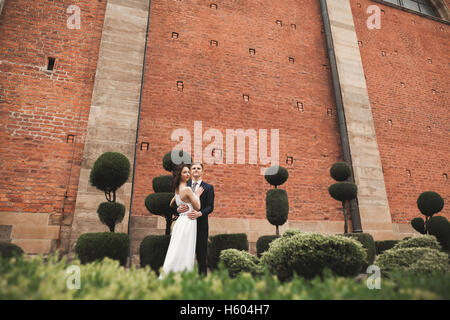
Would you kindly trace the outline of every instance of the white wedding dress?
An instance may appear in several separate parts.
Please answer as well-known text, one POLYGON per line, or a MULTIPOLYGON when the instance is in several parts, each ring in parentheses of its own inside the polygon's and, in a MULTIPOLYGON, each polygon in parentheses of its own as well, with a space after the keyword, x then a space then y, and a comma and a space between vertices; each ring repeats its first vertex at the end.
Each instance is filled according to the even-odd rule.
POLYGON ((160 277, 160 280, 162 278, 170 272, 187 271, 192 271, 194 267, 196 246, 197 226, 197 220, 188 219, 187 213, 193 209, 192 203, 187 203, 182 201, 179 194, 175 194, 175 199, 177 206, 185 204, 189 206, 189 210, 184 213, 180 213, 173 227, 172 234, 160 277))

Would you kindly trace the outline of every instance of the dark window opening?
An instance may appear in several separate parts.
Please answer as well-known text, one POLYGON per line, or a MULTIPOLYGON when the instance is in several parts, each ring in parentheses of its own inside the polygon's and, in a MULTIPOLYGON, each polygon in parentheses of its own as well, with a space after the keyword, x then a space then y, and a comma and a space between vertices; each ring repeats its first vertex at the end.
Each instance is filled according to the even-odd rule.
POLYGON ((383 0, 383 1, 395 4, 408 9, 428 15, 437 17, 439 18, 440 17, 433 5, 431 4, 429 0, 383 0))
POLYGON ((53 71, 55 63, 55 58, 51 57, 48 57, 48 63, 47 70, 52 71, 53 71))

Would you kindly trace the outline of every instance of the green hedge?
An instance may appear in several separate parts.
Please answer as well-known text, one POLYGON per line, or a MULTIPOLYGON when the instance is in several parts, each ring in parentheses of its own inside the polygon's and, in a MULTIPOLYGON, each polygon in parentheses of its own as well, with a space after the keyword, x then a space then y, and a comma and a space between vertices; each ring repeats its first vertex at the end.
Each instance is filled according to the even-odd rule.
POLYGON ((140 245, 140 263, 141 267, 149 266, 153 270, 159 274, 159 270, 163 265, 170 241, 171 235, 149 235, 143 239, 140 245))
POLYGON ((363 267, 363 271, 365 271, 369 265, 372 265, 375 259, 376 251, 374 238, 369 234, 367 233, 347 233, 349 234, 345 234, 342 236, 350 237, 360 242, 366 250, 367 254, 367 262, 363 267))
POLYGON ((208 265, 211 269, 217 268, 219 261, 221 251, 227 249, 233 249, 248 251, 249 247, 246 233, 240 233, 238 234, 221 234, 210 236, 207 249, 207 261, 208 265))
POLYGON ((15 256, 21 255, 25 252, 20 247, 14 244, 7 242, 0 242, 0 257, 7 258, 11 258, 15 256))
POLYGON ((403 240, 397 243, 393 248, 394 249, 407 248, 420 248, 422 247, 434 249, 440 251, 442 248, 435 236, 429 235, 425 235, 427 236, 422 236, 405 240, 403 240))
POLYGON ((375 241, 376 255, 380 255, 381 254, 385 251, 393 248, 399 241, 400 240, 383 240, 381 241, 375 241))
POLYGON ((86 233, 81 235, 78 239, 75 247, 75 251, 82 263, 88 263, 108 257, 119 261, 121 265, 125 265, 128 257, 129 249, 129 234, 121 233, 102 232, 104 233, 86 233))
POLYGON ((90 300, 94 299, 105 300, 168 300, 172 299, 193 300, 336 300, 368 300, 381 299, 385 300, 450 299, 450 273, 418 277, 413 274, 405 273, 394 274, 388 279, 382 278, 381 290, 368 290, 365 281, 359 282, 351 278, 336 277, 326 272, 322 278, 317 277, 312 280, 307 280, 294 276, 291 282, 283 283, 268 273, 256 277, 246 273, 239 274, 236 278, 231 278, 226 270, 219 269, 212 272, 206 277, 202 277, 195 271, 169 275, 162 280, 148 268, 122 268, 117 261, 106 258, 101 262, 80 265, 80 261, 74 260, 69 263, 65 256, 61 261, 51 255, 45 263, 41 255, 30 259, 0 259, 0 300, 90 300), (80 289, 72 290, 67 288, 68 277, 73 276, 67 272, 70 265, 80 266, 80 289))
POLYGON ((382 274, 388 274, 393 271, 401 270, 405 270, 420 274, 425 274, 435 272, 448 272, 449 271, 448 255, 447 254, 434 249, 426 248, 401 248, 397 249, 391 249, 384 252, 377 257, 375 264, 380 267, 382 274))
POLYGON ((259 237, 256 243, 257 257, 261 257, 262 253, 263 253, 269 249, 269 246, 272 241, 279 237, 280 236, 272 235, 265 235, 267 236, 263 236, 259 237))
POLYGON ((260 273, 259 263, 259 259, 248 252, 235 249, 226 249, 221 251, 220 258, 220 263, 223 263, 225 267, 228 271, 231 277, 236 277, 239 273, 244 272, 248 272, 256 275, 260 273))
POLYGON ((301 234, 284 236, 273 241, 270 246, 269 250, 262 254, 261 263, 267 267, 271 273, 277 275, 282 282, 291 279, 294 273, 309 279, 322 274, 324 269, 328 268, 337 275, 346 276, 352 276, 358 274, 366 262, 367 254, 361 243, 353 239, 340 236, 317 234, 312 233, 308 234, 301 234))

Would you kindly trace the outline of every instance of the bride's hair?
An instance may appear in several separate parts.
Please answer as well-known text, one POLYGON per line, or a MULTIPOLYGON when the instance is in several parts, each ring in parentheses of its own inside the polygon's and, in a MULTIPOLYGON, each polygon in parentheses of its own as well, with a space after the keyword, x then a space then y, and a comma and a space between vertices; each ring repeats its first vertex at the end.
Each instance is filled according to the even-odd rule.
POLYGON ((178 187, 180 183, 181 177, 181 173, 184 167, 191 168, 191 165, 189 164, 180 164, 182 165, 177 165, 173 171, 172 186, 172 191, 175 192, 178 187))

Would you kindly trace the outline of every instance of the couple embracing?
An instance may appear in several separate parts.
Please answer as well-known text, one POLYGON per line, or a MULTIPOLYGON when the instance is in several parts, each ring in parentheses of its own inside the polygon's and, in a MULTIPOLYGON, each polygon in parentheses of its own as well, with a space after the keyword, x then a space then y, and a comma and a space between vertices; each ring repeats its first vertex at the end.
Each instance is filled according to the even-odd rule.
POLYGON ((196 254, 197 257, 199 274, 203 275, 207 274, 206 260, 208 236, 208 215, 214 210, 214 190, 213 186, 202 181, 203 169, 203 164, 199 163, 191 164, 183 164, 177 167, 173 173, 172 188, 175 194, 170 203, 171 208, 176 205, 179 216, 173 227, 170 242, 163 266, 163 274, 180 271, 193 271, 196 254))

